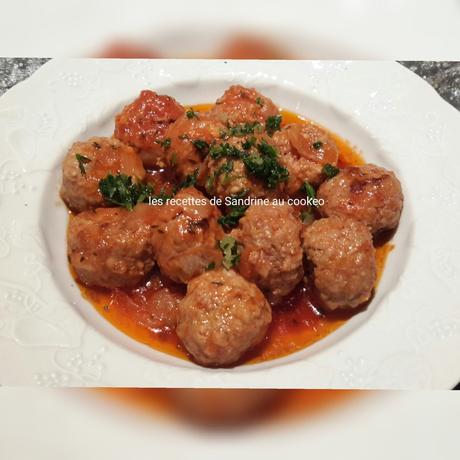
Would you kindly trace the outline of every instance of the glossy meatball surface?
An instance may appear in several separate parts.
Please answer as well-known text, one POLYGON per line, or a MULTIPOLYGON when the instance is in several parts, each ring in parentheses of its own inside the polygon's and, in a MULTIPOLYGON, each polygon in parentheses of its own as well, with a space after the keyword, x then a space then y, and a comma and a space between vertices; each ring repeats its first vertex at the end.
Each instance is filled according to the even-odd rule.
POLYGON ((299 191, 305 181, 313 185, 317 185, 324 179, 322 171, 325 164, 337 165, 339 151, 335 142, 325 130, 318 126, 311 123, 299 124, 294 123, 286 126, 280 131, 275 132, 273 136, 273 143, 278 148, 280 155, 280 162, 289 172, 289 177, 286 186, 286 192, 291 195, 299 191))
POLYGON ((219 269, 209 271, 194 279, 189 283, 186 296, 179 305, 179 319, 176 331, 185 347, 198 363, 208 366, 224 366, 234 364, 248 350, 257 344, 264 338, 271 320, 271 309, 263 294, 254 284, 249 282, 232 270, 219 269))
POLYGON ((83 212, 75 216, 71 216, 68 229, 68 251, 69 261, 77 274, 80 281, 87 285, 109 288, 130 287, 140 282, 150 271, 154 265, 153 249, 151 242, 152 229, 150 225, 137 218, 135 211, 131 212, 120 208, 99 208, 95 210, 83 212))
POLYGON ((211 265, 219 265, 223 256, 217 246, 218 241, 222 238, 223 232, 217 220, 220 215, 218 208, 210 203, 208 199, 200 192, 193 188, 188 188, 181 191, 170 201, 163 205, 158 207, 158 224, 154 227, 153 242, 157 263, 164 275, 177 282, 185 283, 204 272, 211 265))
POLYGON ((203 160, 206 153, 205 149, 199 149, 199 142, 204 142, 207 146, 218 140, 225 127, 222 123, 212 118, 208 112, 190 112, 189 110, 188 114, 183 115, 173 124, 168 129, 166 136, 171 142, 167 152, 167 156, 168 164, 176 170, 179 178, 183 179, 188 175, 192 174, 199 170, 200 177, 203 167, 203 160))
POLYGON ((71 147, 64 160, 62 168, 62 184, 60 193, 63 200, 72 211, 78 212, 107 205, 99 190, 99 181, 109 174, 115 175, 119 173, 127 175, 139 180, 144 179, 145 171, 140 158, 134 149, 122 143, 116 139, 101 137, 94 137, 84 142, 75 142, 71 147))
POLYGON ((375 256, 375 251, 369 230, 364 224, 349 218, 330 217, 318 220, 303 230, 303 246, 308 260, 314 265, 314 283, 325 306, 331 310, 357 307, 370 299, 377 275, 375 256))
POLYGON ((149 90, 143 90, 135 101, 130 104, 125 106, 121 112, 116 116, 114 136, 123 142, 138 149, 145 166, 151 168, 158 166, 164 166, 165 162, 165 150, 167 150, 167 144, 162 143, 166 138, 165 134, 169 126, 184 113, 184 109, 174 98, 165 95, 161 95, 149 90))
POLYGON ((325 216, 336 216, 351 217, 369 226, 372 233, 387 229, 393 229, 398 225, 403 205, 403 196, 400 182, 392 171, 370 164, 360 166, 352 166, 345 168, 336 176, 324 182, 319 188, 317 194, 318 198, 324 199, 324 205, 320 207, 321 214, 325 216))
POLYGON ((302 225, 293 208, 286 204, 279 205, 272 204, 268 205, 251 205, 239 223, 239 227, 232 233, 241 245, 240 259, 238 269, 242 276, 258 285, 266 294, 268 299, 273 303, 277 303, 285 296, 290 293, 303 277, 303 267, 302 262, 303 254, 300 235, 302 229, 302 225))
POLYGON ((277 115, 280 112, 273 102, 268 98, 264 96, 253 88, 247 88, 240 85, 233 85, 226 90, 222 97, 218 98, 211 112, 214 117, 227 125, 233 126, 238 124, 255 122, 264 123, 268 117, 277 115))

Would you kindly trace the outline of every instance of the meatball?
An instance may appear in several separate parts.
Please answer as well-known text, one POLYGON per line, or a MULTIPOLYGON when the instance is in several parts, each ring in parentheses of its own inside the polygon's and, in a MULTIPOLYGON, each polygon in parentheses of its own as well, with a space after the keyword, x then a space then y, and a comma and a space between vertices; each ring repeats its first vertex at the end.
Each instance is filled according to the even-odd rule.
POLYGON ((105 201, 99 190, 99 180, 110 174, 121 173, 132 177, 136 180, 142 180, 146 174, 141 160, 135 150, 116 139, 100 137, 92 137, 87 141, 74 143, 67 154, 62 167, 63 176, 61 190, 61 197, 69 208, 73 211, 78 212, 104 206, 106 205, 105 201))
POLYGON ((95 210, 83 212, 75 216, 71 216, 68 229, 68 255, 70 263, 81 281, 87 285, 109 288, 131 287, 138 283, 150 272, 154 265, 153 249, 151 241, 152 237, 151 225, 138 218, 135 211, 130 212, 122 208, 100 208, 95 210))
POLYGON ((158 209, 158 222, 153 231, 153 243, 157 262, 162 273, 174 281, 182 283, 186 283, 191 279, 207 270, 209 266, 221 264, 222 255, 217 246, 218 240, 223 237, 223 231, 217 221, 220 214, 218 208, 210 203, 206 197, 194 188, 188 188, 179 192, 176 196, 158 209))
POLYGON ((264 291, 271 303, 276 303, 293 290, 303 277, 303 267, 302 263, 303 255, 300 235, 302 228, 302 224, 295 214, 294 209, 289 205, 285 204, 279 205, 272 204, 268 205, 252 205, 240 220, 238 229, 233 232, 234 236, 242 246, 238 270, 242 276, 258 285, 264 291))
POLYGON ((219 139, 220 134, 226 127, 220 122, 210 117, 209 112, 193 112, 193 116, 188 115, 184 115, 169 127, 166 136, 170 141, 170 145, 166 152, 169 166, 174 167, 179 177, 183 179, 188 175, 194 174, 198 169, 200 177, 203 166, 203 158, 207 153, 202 146, 210 144, 219 139), (201 150, 200 144, 196 141, 201 141, 201 150))
POLYGON ((264 96, 252 88, 246 88, 240 85, 233 85, 225 91, 222 97, 217 100, 215 105, 211 111, 212 115, 222 122, 231 126, 244 123, 257 122, 264 123, 268 117, 277 115, 280 112, 273 102, 268 98, 264 96))
POLYGON ((165 155, 168 145, 164 142, 166 138, 165 134, 170 124, 176 120, 184 113, 184 109, 174 98, 165 95, 161 95, 149 90, 145 90, 140 93, 138 98, 130 104, 125 106, 121 112, 116 116, 114 136, 127 144, 139 149, 140 155, 146 168, 153 168, 159 166, 165 166, 165 155))
POLYGON ((208 271, 192 280, 188 286, 186 295, 179 305, 179 318, 176 332, 185 347, 199 364, 210 366, 224 366, 233 364, 248 350, 259 343, 264 338, 271 320, 271 308, 261 291, 253 284, 247 281, 234 271, 222 269, 208 271))
MULTIPOLYGON (((239 156, 241 152, 251 153, 255 148, 251 151, 243 148, 243 145, 246 139, 237 137, 231 137, 222 142, 215 145, 214 149, 222 149, 230 152, 234 149, 239 152, 235 155, 229 154, 222 156, 213 157, 213 155, 208 155, 205 162, 205 169, 206 173, 200 184, 206 188, 207 193, 220 197, 222 199, 228 196, 243 195, 249 195, 253 197, 266 197, 275 196, 276 190, 267 188, 261 180, 249 174, 243 161, 239 156)), ((263 140, 260 135, 250 136, 257 142, 263 140)))
POLYGON ((370 164, 361 166, 351 166, 343 169, 338 175, 322 184, 318 190, 317 197, 324 200, 324 204, 320 209, 321 214, 325 216, 336 216, 351 217, 368 225, 373 234, 380 230, 396 228, 399 222, 403 204, 403 196, 400 182, 392 171, 370 164))
POLYGON ((368 229, 364 224, 349 218, 330 217, 318 220, 303 230, 303 245, 307 257, 314 267, 314 283, 325 306, 330 310, 349 308, 355 308, 370 299, 377 275, 376 268, 375 250, 373 246, 372 237, 368 229))
POLYGON ((335 142, 325 130, 318 126, 312 123, 298 124, 293 123, 286 126, 280 131, 275 132, 273 136, 272 141, 278 149, 280 154, 279 161, 289 172, 289 177, 285 189, 287 194, 292 195, 299 191, 304 182, 307 181, 313 185, 318 185, 323 179, 322 170, 325 164, 337 165, 339 151, 335 142))

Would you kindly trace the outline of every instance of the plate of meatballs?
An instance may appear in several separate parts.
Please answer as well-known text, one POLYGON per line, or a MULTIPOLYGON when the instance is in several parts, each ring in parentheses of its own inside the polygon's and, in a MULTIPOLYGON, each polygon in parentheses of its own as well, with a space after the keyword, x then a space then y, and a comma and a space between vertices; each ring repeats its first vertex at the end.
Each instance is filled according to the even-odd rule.
MULTIPOLYGON (((61 153, 54 160, 52 174, 43 191, 41 227, 50 256, 53 275, 62 295, 99 339, 113 345, 134 368, 136 360, 145 377, 165 385, 184 374, 206 386, 205 376, 229 381, 223 385, 365 387, 431 386, 432 365, 417 352, 419 342, 432 340, 424 321, 434 314, 422 301, 419 311, 412 303, 418 293, 408 267, 420 274, 420 263, 412 265, 414 241, 414 203, 410 185, 421 178, 406 167, 410 152, 421 147, 414 134, 406 152, 399 153, 400 130, 384 137, 392 118, 403 124, 394 92, 408 76, 406 70, 389 64, 388 85, 372 93, 356 84, 365 80, 374 89, 377 64, 297 62, 192 61, 189 69, 183 61, 64 61, 75 73, 62 72, 47 86, 82 103, 80 126, 55 139, 61 153), (88 102, 96 88, 102 93, 88 102), (408 327, 410 311, 417 311, 408 327)), ((427 118, 433 137, 437 127, 432 118, 427 118)), ((59 60, 49 66, 59 68, 59 60)))
MULTIPOLYGON (((327 129, 299 115, 284 111, 257 89, 231 84, 214 103, 186 107, 172 97, 146 88, 115 116, 113 137, 94 137, 71 145, 62 165, 61 197, 71 212, 67 240, 69 264, 85 296, 99 306, 102 299, 104 315, 122 330, 125 316, 155 337, 146 342, 162 350, 162 342, 176 341, 176 355, 183 354, 202 366, 223 367, 256 360, 272 359, 304 347, 326 335, 356 311, 364 309, 377 285, 377 256, 374 242, 382 233, 396 231, 404 204, 401 185, 394 172, 373 164, 362 164, 359 154, 327 129), (302 328, 313 329, 304 318, 307 307, 325 323, 307 342, 302 328), (299 329, 283 334, 270 327, 274 309, 280 309, 276 319, 287 329, 299 329), (342 312, 327 319, 328 313, 342 312), (253 350, 259 346, 261 357, 253 350)), ((139 340, 146 341, 142 330, 139 340)))

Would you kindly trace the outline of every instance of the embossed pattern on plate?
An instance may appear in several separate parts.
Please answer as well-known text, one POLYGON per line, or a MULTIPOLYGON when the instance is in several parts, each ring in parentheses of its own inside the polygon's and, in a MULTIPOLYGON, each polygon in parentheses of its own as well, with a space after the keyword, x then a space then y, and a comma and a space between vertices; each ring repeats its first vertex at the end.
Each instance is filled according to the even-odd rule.
POLYGON ((458 266, 460 244, 456 234, 460 221, 457 209, 460 179, 456 149, 460 114, 441 99, 430 86, 398 64, 390 62, 276 61, 194 61, 53 60, 0 98, 0 344, 2 359, 0 384, 63 386, 144 386, 263 387, 450 388, 460 378, 460 273, 458 266), (281 106, 313 118, 357 145, 366 159, 395 169, 403 184, 406 200, 401 224, 378 293, 368 311, 357 316, 325 340, 293 355, 266 363, 223 370, 204 369, 147 348, 126 337, 101 318, 89 304, 82 300, 67 269, 65 254, 66 211, 58 196, 60 163, 70 143, 93 134, 111 134, 114 113, 146 87, 167 92, 187 104, 214 100, 232 82, 259 88, 281 106))

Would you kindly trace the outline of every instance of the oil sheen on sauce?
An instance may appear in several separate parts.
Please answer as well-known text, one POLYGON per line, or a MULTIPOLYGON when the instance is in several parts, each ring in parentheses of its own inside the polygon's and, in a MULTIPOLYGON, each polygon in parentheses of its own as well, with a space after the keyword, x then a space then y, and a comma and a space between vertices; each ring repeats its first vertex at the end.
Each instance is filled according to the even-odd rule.
MULTIPOLYGON (((110 290, 79 285, 82 294, 97 310, 107 320, 118 329, 132 338, 157 350, 184 359, 191 359, 181 344, 174 330, 174 318, 178 303, 185 294, 185 287, 171 282, 156 270, 145 284, 134 289, 126 290, 118 289, 110 290)), ((260 344, 249 352, 238 364, 257 363, 281 357, 305 348, 325 337, 337 329, 358 311, 322 313, 316 306, 315 296, 308 286, 299 286, 282 304, 273 308, 273 318, 266 337, 260 344)), ((333 133, 329 132, 339 147, 339 167, 364 164, 363 158, 349 143, 333 133)), ((377 284, 381 277, 387 256, 393 248, 392 244, 384 241, 377 244, 376 251, 377 273, 377 284)), ((286 110, 281 110, 283 124, 294 123, 304 123, 306 119, 286 110)), ((211 103, 192 106, 195 111, 209 110, 211 103)), ((159 179, 153 173, 151 182, 155 182, 159 179)))

